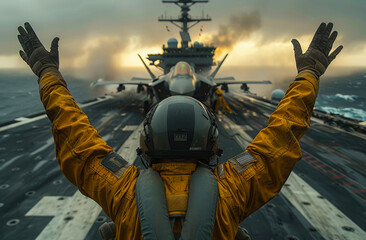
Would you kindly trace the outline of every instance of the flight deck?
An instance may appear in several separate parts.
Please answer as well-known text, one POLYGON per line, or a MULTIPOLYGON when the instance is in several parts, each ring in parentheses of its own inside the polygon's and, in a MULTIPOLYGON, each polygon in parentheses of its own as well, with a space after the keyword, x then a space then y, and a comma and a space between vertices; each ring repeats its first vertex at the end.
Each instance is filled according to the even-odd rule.
MULTIPOLYGON (((312 118, 312 126, 300 142, 304 156, 297 164, 293 172, 278 195, 240 224, 248 230, 252 239, 366 239, 366 135, 355 132, 350 132, 325 124, 320 119, 312 118)), ((0 239, 89 239, 101 239, 97 230, 100 225, 109 220, 97 204, 80 194, 77 190, 63 175, 56 160, 50 122, 44 112, 32 116, 20 118, 0 126, 0 239)), ((88 116, 90 121, 106 142, 131 163, 143 167, 135 151, 139 143, 139 135, 144 117, 143 108, 144 96, 123 98, 117 95, 99 98, 79 105, 88 116)), ((267 125, 268 118, 275 108, 273 104, 256 99, 250 95, 234 93, 226 93, 225 97, 234 114, 217 114, 220 136, 220 146, 225 152, 218 162, 223 162, 243 151, 260 130, 267 125)))

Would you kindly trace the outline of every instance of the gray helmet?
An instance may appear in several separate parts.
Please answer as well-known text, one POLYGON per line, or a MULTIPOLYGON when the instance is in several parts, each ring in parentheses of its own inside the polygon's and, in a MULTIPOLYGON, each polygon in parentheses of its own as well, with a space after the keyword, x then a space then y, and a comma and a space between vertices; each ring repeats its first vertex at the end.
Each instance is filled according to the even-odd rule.
POLYGON ((218 148, 219 136, 214 114, 207 107, 197 100, 191 97, 185 96, 171 96, 153 107, 147 115, 144 124, 144 128, 140 137, 140 154, 151 164, 162 158, 167 158, 171 159, 176 158, 196 158, 207 163, 216 155, 220 155, 220 150, 218 148))

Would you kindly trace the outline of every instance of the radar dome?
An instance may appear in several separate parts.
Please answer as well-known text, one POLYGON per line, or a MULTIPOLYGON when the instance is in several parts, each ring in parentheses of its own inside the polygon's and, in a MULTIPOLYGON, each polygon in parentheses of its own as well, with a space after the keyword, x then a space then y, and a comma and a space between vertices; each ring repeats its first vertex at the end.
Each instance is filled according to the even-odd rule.
POLYGON ((177 46, 178 42, 176 38, 171 38, 167 41, 168 47, 169 48, 177 48, 177 46))
POLYGON ((200 43, 197 41, 195 41, 193 45, 194 45, 195 49, 196 48, 200 47, 200 43))
POLYGON ((279 89, 275 89, 272 93, 271 99, 275 101, 279 101, 285 96, 285 92, 283 90, 279 89))

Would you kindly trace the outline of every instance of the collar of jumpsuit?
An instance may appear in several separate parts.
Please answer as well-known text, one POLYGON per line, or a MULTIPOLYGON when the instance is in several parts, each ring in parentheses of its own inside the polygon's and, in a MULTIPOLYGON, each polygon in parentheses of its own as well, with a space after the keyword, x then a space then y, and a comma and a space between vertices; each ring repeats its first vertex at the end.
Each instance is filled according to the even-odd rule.
POLYGON ((160 175, 191 175, 196 169, 197 165, 196 163, 176 162, 173 162, 169 163, 160 163, 152 164, 152 169, 158 172, 159 172, 160 175))
MULTIPOLYGON (((179 216, 183 216, 187 213, 188 196, 189 188, 188 190, 189 181, 193 173, 196 169, 197 165, 196 163, 183 163, 175 162, 173 163, 158 163, 152 165, 152 169, 158 172, 160 175, 165 187, 166 198, 167 202, 168 213, 170 217, 179 216)), ((175 221, 173 232, 180 232, 182 228, 181 221, 175 221)))

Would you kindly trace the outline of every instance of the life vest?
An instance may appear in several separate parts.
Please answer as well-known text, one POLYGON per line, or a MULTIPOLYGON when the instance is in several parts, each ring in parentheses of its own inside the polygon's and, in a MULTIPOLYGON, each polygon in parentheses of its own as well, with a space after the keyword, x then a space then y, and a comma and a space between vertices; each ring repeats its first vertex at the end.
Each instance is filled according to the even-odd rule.
POLYGON ((159 173, 150 168, 141 171, 135 187, 137 208, 141 226, 142 235, 144 240, 163 239, 171 240, 178 239, 186 240, 201 239, 212 239, 212 235, 216 214, 216 208, 218 197, 218 187, 217 182, 211 170, 202 165, 197 165, 196 171, 192 175, 189 184, 188 204, 186 214, 176 215, 169 215, 165 193, 165 188, 159 173), (182 230, 180 234, 174 234, 172 229, 176 220, 182 220, 182 230))

